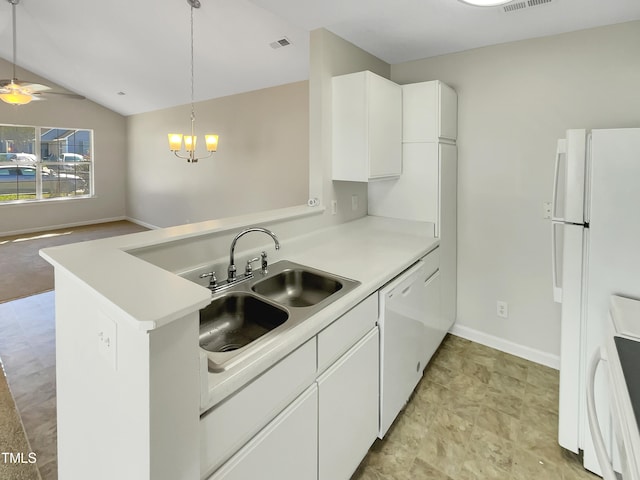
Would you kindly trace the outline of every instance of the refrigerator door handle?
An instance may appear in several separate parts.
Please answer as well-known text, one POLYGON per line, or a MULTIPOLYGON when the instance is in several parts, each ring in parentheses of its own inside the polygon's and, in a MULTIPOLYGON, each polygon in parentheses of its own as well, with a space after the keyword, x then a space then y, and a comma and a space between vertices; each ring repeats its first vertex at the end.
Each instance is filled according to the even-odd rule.
POLYGON ((560 164, 561 156, 566 154, 566 139, 559 139, 557 143, 557 147, 556 151, 554 173, 553 189, 552 198, 552 220, 561 222, 565 219, 562 217, 556 216, 556 208, 558 204, 558 188, 559 184, 560 164))
POLYGON ((617 480, 617 476, 614 472, 612 464, 607 452, 599 423, 595 406, 595 395, 594 390, 595 378, 598 366, 601 361, 606 360, 606 355, 603 348, 598 348, 594 353, 589 364, 588 378, 587 383, 587 401, 588 419, 594 445, 597 458, 602 470, 603 480, 617 480))
POLYGON ((556 246, 557 241, 556 228, 562 225, 560 222, 552 221, 551 227, 552 239, 552 268, 553 290, 553 295, 555 303, 562 303, 562 288, 559 284, 558 280, 557 267, 558 265, 556 249, 557 245, 556 246))

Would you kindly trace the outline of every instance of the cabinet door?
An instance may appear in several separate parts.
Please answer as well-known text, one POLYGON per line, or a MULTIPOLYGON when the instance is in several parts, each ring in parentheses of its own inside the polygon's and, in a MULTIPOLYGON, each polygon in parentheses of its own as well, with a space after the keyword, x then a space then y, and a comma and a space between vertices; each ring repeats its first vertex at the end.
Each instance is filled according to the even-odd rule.
POLYGON ((419 351, 419 360, 423 371, 429 361, 441 343, 449 328, 448 322, 443 319, 441 304, 441 275, 439 270, 429 276, 423 279, 423 285, 421 295, 424 300, 424 319, 423 339, 419 351))
POLYGON ((365 71, 334 77, 332 81, 332 176, 333 180, 366 182, 372 179, 395 177, 401 175, 402 163, 401 141, 402 137, 402 91, 400 86, 369 71, 365 71))
POLYGON ((440 139, 456 140, 457 136, 457 94, 452 88, 442 82, 438 82, 438 95, 439 105, 438 109, 439 117, 439 130, 438 135, 440 139))
POLYGON ((411 142, 436 142, 438 137, 438 123, 437 81, 430 81, 403 85, 402 89, 403 117, 403 132, 402 141, 406 143, 411 142))
POLYGON ((317 478, 317 443, 318 439, 317 406, 317 388, 315 383, 279 415, 213 475, 208 480, 238 480, 261 479, 296 480, 313 480, 317 478))
POLYGON ((442 304, 443 314, 448 323, 449 327, 453 324, 456 318, 457 288, 457 149, 455 145, 440 144, 439 148, 440 154, 440 172, 439 219, 437 235, 440 239, 440 245, 441 255, 440 266, 442 277, 442 304))
POLYGON ((317 357, 316 342, 315 338, 310 340, 230 397, 202 416, 200 420, 200 454, 201 472, 203 476, 213 472, 255 435, 310 385, 314 382, 316 370, 316 361, 317 357))
POLYGON ((446 140, 454 141, 457 137, 457 94, 452 88, 439 81, 429 81, 404 85, 402 86, 403 94, 403 142, 436 142, 446 140))
POLYGON ((319 396, 318 415, 318 476, 320 480, 346 480, 350 478, 376 438, 378 426, 378 331, 377 326, 318 379, 319 396))
POLYGON ((400 175, 402 168, 402 147, 401 143, 402 131, 402 91, 400 86, 384 78, 369 74, 369 90, 368 138, 369 178, 373 179, 400 175))

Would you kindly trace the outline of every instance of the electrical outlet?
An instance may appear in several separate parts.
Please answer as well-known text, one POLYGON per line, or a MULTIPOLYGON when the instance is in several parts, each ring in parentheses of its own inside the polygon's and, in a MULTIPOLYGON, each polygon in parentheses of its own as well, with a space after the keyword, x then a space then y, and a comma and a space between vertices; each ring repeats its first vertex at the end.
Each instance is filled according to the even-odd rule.
POLYGON ((332 200, 331 205, 331 211, 332 215, 336 215, 337 213, 337 207, 338 205, 337 200, 332 200))
POLYGON ((552 202, 544 202, 543 207, 543 218, 546 219, 551 219, 552 217, 552 202))
POLYGON ((117 356, 116 352, 117 342, 117 327, 115 322, 98 311, 95 315, 97 322, 97 330, 98 350, 101 356, 111 365, 114 370, 117 370, 117 356))
POLYGON ((504 318, 508 318, 508 303, 504 301, 497 301, 497 315, 500 317, 504 318))
POLYGON ((356 194, 352 195, 352 211, 358 211, 359 201, 358 195, 354 195, 356 194))

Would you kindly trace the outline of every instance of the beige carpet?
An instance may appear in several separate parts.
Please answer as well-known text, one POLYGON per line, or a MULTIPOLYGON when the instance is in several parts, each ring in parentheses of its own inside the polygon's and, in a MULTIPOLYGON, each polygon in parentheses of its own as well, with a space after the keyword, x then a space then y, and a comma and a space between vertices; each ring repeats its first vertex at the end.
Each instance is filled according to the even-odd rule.
POLYGON ((26 438, 21 421, 15 406, 13 398, 7 384, 3 369, 0 366, 0 452, 4 453, 0 455, 0 479, 23 480, 39 480, 40 478, 36 465, 32 463, 28 463, 31 450, 26 438), (11 457, 3 454, 14 454, 13 463, 11 457), (15 454, 21 454, 19 457, 15 454))
POLYGON ((54 268, 38 255, 39 250, 48 247, 138 232, 148 229, 128 221, 118 221, 86 226, 74 227, 38 233, 33 233, 0 238, 0 302, 5 302, 11 300, 44 292, 54 288, 54 268))

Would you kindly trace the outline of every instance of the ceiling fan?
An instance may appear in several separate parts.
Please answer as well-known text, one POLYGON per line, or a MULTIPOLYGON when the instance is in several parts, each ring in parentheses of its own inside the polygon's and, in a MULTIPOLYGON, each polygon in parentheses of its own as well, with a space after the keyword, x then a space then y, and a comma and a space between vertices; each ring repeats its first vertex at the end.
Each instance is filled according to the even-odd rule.
POLYGON ((24 105, 29 103, 33 100, 38 100, 42 99, 47 95, 58 95, 73 99, 85 99, 85 97, 76 94, 52 91, 51 87, 36 83, 21 81, 16 78, 16 47, 17 43, 16 38, 16 6, 21 0, 7 0, 12 6, 13 47, 12 78, 0 80, 0 100, 13 105, 24 105))

